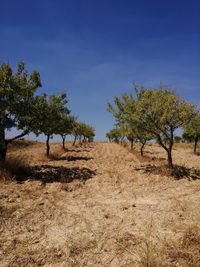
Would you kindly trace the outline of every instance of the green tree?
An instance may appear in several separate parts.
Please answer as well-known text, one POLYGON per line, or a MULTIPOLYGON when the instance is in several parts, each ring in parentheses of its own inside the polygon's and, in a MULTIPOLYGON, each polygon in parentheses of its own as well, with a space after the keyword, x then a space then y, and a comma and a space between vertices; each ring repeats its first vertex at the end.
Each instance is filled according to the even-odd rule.
MULTIPOLYGON (((121 99, 117 97, 114 98, 114 105, 108 103, 108 109, 114 116, 119 126, 127 124, 132 133, 135 132, 136 137, 141 141, 143 147, 143 139, 145 140, 149 138, 156 138, 159 144, 164 148, 167 153, 168 162, 168 166, 171 170, 173 168, 172 151, 174 140, 174 134, 175 130, 187 124, 190 119, 192 119, 196 111, 194 106, 187 104, 185 100, 176 95, 175 92, 167 88, 161 86, 159 89, 146 89, 143 87, 140 88, 135 86, 136 95, 130 94, 124 94, 121 99)), ((143 153, 141 148, 141 154, 143 153)))
POLYGON ((37 71, 33 71, 30 75, 25 68, 25 64, 22 62, 20 62, 16 72, 14 72, 9 64, 2 64, 0 67, 0 168, 4 167, 5 158, 6 160, 7 145, 13 141, 24 136, 29 133, 32 123, 33 109, 35 102, 35 97, 34 95, 37 89, 37 88, 41 86, 40 75, 37 71), (5 135, 6 128, 12 128, 13 126, 22 131, 22 133, 12 138, 7 139, 5 135))
POLYGON ((61 120, 59 122, 58 128, 56 130, 56 134, 59 134, 61 136, 62 140, 62 146, 64 150, 65 148, 65 144, 66 136, 72 134, 73 129, 75 125, 75 119, 74 117, 67 114, 65 114, 61 120))
POLYGON ((84 142, 92 142, 94 138, 95 134, 95 131, 93 127, 87 124, 85 124, 85 128, 82 134, 83 134, 84 142))
POLYGON ((46 137, 46 155, 49 156, 50 149, 50 145, 49 143, 50 139, 53 135, 54 134, 60 134, 60 128, 62 123, 66 123, 67 117, 70 111, 69 110, 66 106, 68 102, 67 98, 65 93, 63 93, 57 96, 54 95, 48 96, 45 94, 41 95, 43 96, 38 96, 37 99, 35 107, 35 117, 34 121, 32 125, 32 131, 36 134, 44 134, 46 137))
MULTIPOLYGON (((142 126, 141 123, 134 115, 136 111, 138 99, 137 95, 137 93, 135 97, 133 94, 125 94, 127 93, 123 94, 121 98, 117 97, 114 98, 114 104, 108 103, 108 111, 112 113, 116 119, 116 123, 130 142, 131 142, 131 149, 133 149, 133 142, 138 140, 141 144, 140 151, 142 157, 145 144, 151 139, 153 135, 148 133, 142 126)), ((137 91, 137 87, 135 87, 136 93, 137 91)))
POLYGON ((84 124, 80 122, 78 122, 76 121, 73 128, 72 133, 73 137, 74 135, 73 147, 76 143, 76 142, 78 138, 80 143, 81 143, 82 135, 82 133, 84 129, 84 124))
POLYGON ((200 116, 197 112, 196 116, 187 123, 184 128, 183 138, 191 142, 194 142, 194 148, 193 150, 196 155, 197 145, 200 139, 200 116))
POLYGON ((118 143, 124 138, 124 135, 122 133, 122 129, 118 128, 115 128, 111 129, 108 133, 107 131, 106 136, 109 140, 110 141, 112 141, 118 143))
POLYGON ((74 136, 74 140, 73 145, 74 146, 77 140, 78 139, 79 139, 79 143, 85 142, 88 141, 88 142, 92 141, 95 135, 95 132, 93 127, 85 123, 81 122, 76 122, 74 127, 72 131, 72 135, 74 136))
POLYGON ((151 133, 151 135, 142 129, 135 119, 133 120, 134 121, 128 120, 128 122, 121 123, 121 126, 123 130, 124 134, 130 142, 131 144, 131 151, 133 148, 133 142, 136 141, 140 143, 141 144, 140 149, 140 153, 142 157, 144 154, 144 148, 148 141, 150 141, 153 137, 151 133))
POLYGON ((182 137, 178 136, 175 136, 174 139, 175 143, 180 143, 182 141, 182 137))
POLYGON ((193 118, 196 111, 194 106, 187 104, 185 100, 176 95, 174 91, 170 90, 166 88, 161 87, 155 90, 151 89, 146 89, 142 88, 139 92, 137 105, 136 110, 134 116, 141 126, 147 133, 151 134, 157 138, 158 142, 163 148, 167 152, 168 164, 168 168, 173 169, 172 151, 174 140, 174 134, 175 130, 185 125, 193 118))

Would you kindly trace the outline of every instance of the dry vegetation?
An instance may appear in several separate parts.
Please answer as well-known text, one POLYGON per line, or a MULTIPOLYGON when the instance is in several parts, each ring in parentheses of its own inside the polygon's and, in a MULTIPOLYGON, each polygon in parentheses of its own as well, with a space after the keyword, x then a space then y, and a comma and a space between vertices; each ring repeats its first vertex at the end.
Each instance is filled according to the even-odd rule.
MULTIPOLYGON (((62 150, 60 144, 52 144, 52 156, 48 158, 44 157, 44 144, 33 142, 18 141, 9 148, 7 163, 7 171, 1 173, 0 202, 0 267, 25 266, 67 267, 80 266, 89 267, 100 266, 123 267, 127 266, 154 267, 158 266, 191 267, 200 267, 200 212, 199 208, 200 198, 200 180, 184 176, 177 179, 160 171, 166 163, 165 153, 158 145, 148 145, 145 150, 145 158, 141 159, 136 149, 132 153, 122 146, 112 143, 95 143, 84 146, 73 147, 68 142, 66 151, 62 150), (157 171, 147 171, 150 165, 154 165, 157 171)), ((200 156, 193 155, 190 147, 182 145, 176 145, 173 152, 175 164, 190 170, 197 170, 200 165, 200 156)))

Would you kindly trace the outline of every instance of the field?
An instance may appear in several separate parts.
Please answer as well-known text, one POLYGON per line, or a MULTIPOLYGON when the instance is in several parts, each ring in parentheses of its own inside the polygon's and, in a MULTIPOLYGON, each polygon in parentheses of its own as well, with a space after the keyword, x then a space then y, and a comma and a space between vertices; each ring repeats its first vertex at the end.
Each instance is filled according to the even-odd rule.
POLYGON ((194 169, 200 169, 200 156, 192 154, 192 148, 183 144, 175 146, 173 154, 175 164, 188 168, 194 175, 175 177, 170 175, 158 166, 165 164, 166 154, 157 144, 148 145, 145 150, 145 156, 142 160, 137 149, 133 152, 122 146, 114 143, 95 143, 73 147, 68 142, 66 151, 61 150, 61 144, 52 144, 51 149, 51 159, 44 158, 44 144, 35 142, 18 141, 9 148, 8 157, 8 169, 15 174, 15 178, 8 180, 12 174, 2 173, 0 191, 0 267, 36 266, 57 267, 85 266, 92 267, 105 266, 115 267, 136 266, 154 267, 159 266, 200 267, 200 180, 194 169))

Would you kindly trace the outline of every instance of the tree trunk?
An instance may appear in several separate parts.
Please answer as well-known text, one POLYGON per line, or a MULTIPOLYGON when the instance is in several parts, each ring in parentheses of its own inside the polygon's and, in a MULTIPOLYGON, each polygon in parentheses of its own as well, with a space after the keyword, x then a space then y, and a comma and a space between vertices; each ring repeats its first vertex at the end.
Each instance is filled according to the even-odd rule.
POLYGON ((0 168, 1 170, 4 166, 6 159, 7 146, 5 138, 5 134, 3 130, 3 133, 0 133, 0 168))
POLYGON ((50 135, 47 135, 46 144, 46 156, 49 157, 50 147, 49 143, 50 135))
POLYGON ((170 148, 167 152, 168 158, 168 167, 169 169, 173 169, 173 164, 172 155, 172 151, 170 148))
POLYGON ((75 136, 74 139, 73 145, 74 147, 77 139, 77 136, 75 136))
POLYGON ((7 148, 7 144, 5 138, 5 130, 3 125, 0 125, 0 169, 4 167, 6 156, 7 148))
POLYGON ((143 149, 144 150, 145 143, 142 143, 141 147, 140 148, 140 153, 143 158, 144 153, 143 149))
POLYGON ((131 150, 133 150, 133 139, 131 139, 131 150))
POLYGON ((79 139, 79 143, 81 146, 82 142, 82 136, 80 136, 79 139))
POLYGON ((172 155, 173 139, 173 132, 171 129, 171 136, 169 140, 169 147, 168 147, 163 143, 161 138, 160 135, 157 135, 157 139, 159 144, 164 148, 167 153, 168 161, 168 167, 169 169, 173 169, 174 168, 173 164, 172 155))
POLYGON ((196 154, 197 147, 198 139, 199 138, 195 138, 194 147, 194 154, 196 154))
POLYGON ((61 135, 62 139, 62 146, 64 150, 65 148, 65 140, 66 136, 65 135, 61 135))

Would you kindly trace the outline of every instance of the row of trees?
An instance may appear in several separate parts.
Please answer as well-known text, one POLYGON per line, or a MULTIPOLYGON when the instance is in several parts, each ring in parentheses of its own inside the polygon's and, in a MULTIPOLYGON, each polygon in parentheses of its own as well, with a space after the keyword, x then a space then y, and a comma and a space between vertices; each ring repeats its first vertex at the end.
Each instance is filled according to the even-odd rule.
POLYGON ((0 169, 4 166, 8 144, 17 139, 21 138, 31 132, 35 133, 36 135, 43 134, 46 136, 46 154, 49 155, 50 148, 49 141, 54 134, 57 134, 61 136, 63 141, 63 149, 65 146, 65 139, 68 134, 74 135, 76 140, 78 136, 80 141, 92 141, 95 135, 94 130, 91 126, 84 123, 78 122, 76 118, 70 114, 70 111, 67 106, 68 100, 66 94, 62 93, 59 95, 49 95, 45 94, 36 96, 35 94, 38 88, 42 86, 39 72, 35 71, 29 74, 25 67, 24 63, 20 61, 16 72, 14 72, 9 64, 2 64, 0 68, 0 169), (10 129, 15 126, 18 130, 22 130, 22 133, 12 138, 8 139, 6 137, 6 129, 10 129))
POLYGON ((141 144, 140 149, 140 153, 142 157, 144 154, 144 148, 147 142, 153 138, 149 136, 151 135, 141 135, 137 132, 134 133, 132 128, 128 128, 126 124, 126 128, 122 127, 124 126, 121 127, 117 125, 117 126, 106 133, 106 137, 108 138, 110 142, 121 143, 126 142, 126 141, 130 142, 131 150, 133 149, 134 143, 139 143, 141 144))
POLYGON ((200 115, 195 105, 187 103, 184 99, 180 98, 174 91, 161 85, 159 88, 151 89, 147 89, 143 87, 139 87, 135 85, 135 94, 123 94, 122 97, 114 97, 114 103, 108 103, 108 111, 112 113, 116 120, 116 127, 106 134, 109 139, 118 142, 125 136, 131 143, 131 147, 133 147, 133 142, 136 141, 141 143, 141 155, 143 155, 143 150, 146 142, 152 139, 156 140, 167 153, 168 163, 168 168, 173 169, 172 150, 175 136, 175 132, 178 128, 182 128, 184 131, 184 135, 189 139, 195 141, 195 153, 197 144, 200 137, 200 115))

